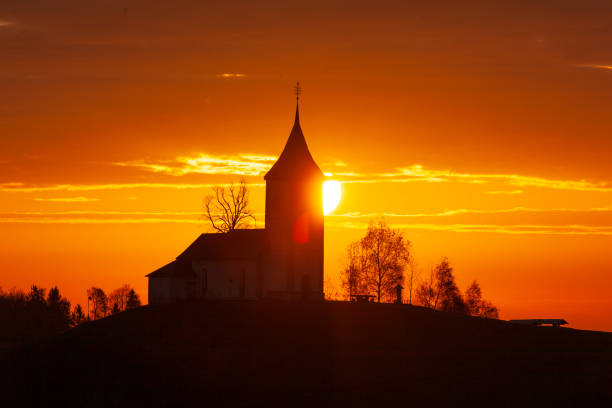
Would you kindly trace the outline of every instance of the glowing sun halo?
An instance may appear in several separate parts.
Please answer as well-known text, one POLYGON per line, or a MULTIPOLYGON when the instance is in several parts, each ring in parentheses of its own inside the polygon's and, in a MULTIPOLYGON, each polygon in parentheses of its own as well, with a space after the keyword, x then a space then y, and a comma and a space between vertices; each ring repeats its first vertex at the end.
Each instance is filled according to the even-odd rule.
POLYGON ((323 182, 323 204, 324 214, 327 215, 333 211, 336 208, 340 201, 342 192, 341 183, 337 181, 330 180, 323 182))

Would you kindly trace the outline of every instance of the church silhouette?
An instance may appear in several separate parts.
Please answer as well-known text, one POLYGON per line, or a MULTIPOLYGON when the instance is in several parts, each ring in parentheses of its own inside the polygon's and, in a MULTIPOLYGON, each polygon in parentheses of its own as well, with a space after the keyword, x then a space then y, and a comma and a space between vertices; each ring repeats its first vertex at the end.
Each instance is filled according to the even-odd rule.
POLYGON ((236 230, 225 233, 203 233, 182 253, 173 261, 148 275, 148 304, 164 303, 193 298, 242 298, 323 299, 324 222, 322 192, 322 184, 325 177, 310 153, 300 125, 298 104, 296 108, 294 125, 281 155, 264 177, 266 183, 265 228, 236 230))

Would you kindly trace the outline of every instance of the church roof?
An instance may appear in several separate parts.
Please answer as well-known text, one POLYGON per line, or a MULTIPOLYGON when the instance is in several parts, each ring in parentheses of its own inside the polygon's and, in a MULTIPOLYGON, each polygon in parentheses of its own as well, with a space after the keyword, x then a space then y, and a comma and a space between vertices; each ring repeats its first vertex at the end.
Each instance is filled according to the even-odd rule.
POLYGON ((154 277, 158 278, 165 277, 195 277, 195 274, 191 266, 191 263, 186 261, 180 261, 176 260, 148 274, 146 277, 154 277))
POLYGON ((177 260, 213 260, 258 259, 267 248, 266 229, 241 229, 232 231, 228 233, 206 233, 202 234, 182 253, 177 258, 177 260))
POLYGON ((294 125, 284 148, 279 158, 276 162, 263 178, 267 180, 274 179, 305 179, 313 177, 323 178, 324 174, 316 164, 310 153, 299 122, 299 105, 296 110, 294 125))

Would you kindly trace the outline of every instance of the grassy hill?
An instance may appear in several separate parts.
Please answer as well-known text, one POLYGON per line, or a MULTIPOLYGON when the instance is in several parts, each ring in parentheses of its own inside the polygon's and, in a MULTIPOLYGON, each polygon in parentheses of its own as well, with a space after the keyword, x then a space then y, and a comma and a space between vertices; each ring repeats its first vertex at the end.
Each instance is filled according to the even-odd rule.
POLYGON ((458 406, 605 406, 612 401, 612 334, 565 329, 525 327, 502 322, 429 311, 404 305, 353 304, 338 302, 228 301, 200 301, 160 306, 148 306, 82 325, 55 338, 5 355, 2 383, 7 389, 0 394, 22 406, 121 406, 140 407, 209 405, 326 406, 439 405, 458 406))

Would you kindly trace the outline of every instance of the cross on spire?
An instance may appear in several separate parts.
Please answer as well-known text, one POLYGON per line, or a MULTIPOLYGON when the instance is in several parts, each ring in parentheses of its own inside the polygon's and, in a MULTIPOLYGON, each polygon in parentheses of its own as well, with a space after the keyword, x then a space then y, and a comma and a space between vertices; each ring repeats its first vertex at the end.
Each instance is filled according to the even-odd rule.
POLYGON ((302 92, 302 88, 300 86, 299 81, 298 81, 296 86, 295 89, 296 100, 299 101, 302 92))

